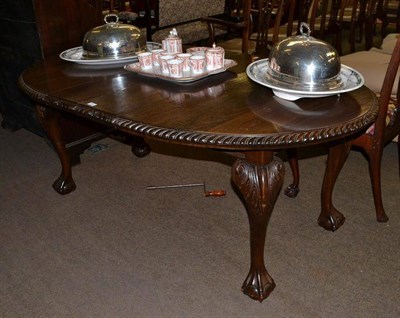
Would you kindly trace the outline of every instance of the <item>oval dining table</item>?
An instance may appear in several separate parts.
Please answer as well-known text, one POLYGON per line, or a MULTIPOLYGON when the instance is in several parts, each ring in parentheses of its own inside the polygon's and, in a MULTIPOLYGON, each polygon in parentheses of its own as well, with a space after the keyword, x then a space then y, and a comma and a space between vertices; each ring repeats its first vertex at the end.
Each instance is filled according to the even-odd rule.
POLYGON ((284 179, 284 162, 274 155, 278 151, 313 146, 325 143, 329 145, 328 158, 321 193, 321 209, 318 222, 326 229, 335 230, 343 224, 345 217, 332 204, 332 194, 335 182, 350 150, 351 137, 364 130, 376 119, 378 104, 375 95, 365 86, 347 93, 319 98, 303 98, 292 103, 275 97, 272 90, 250 80, 246 73, 246 59, 238 55, 227 55, 237 60, 238 64, 224 72, 193 82, 182 84, 157 78, 151 78, 127 71, 122 65, 100 66, 94 67, 63 61, 57 57, 45 59, 30 67, 21 74, 19 81, 20 88, 35 102, 38 119, 52 142, 61 162, 61 174, 52 186, 59 194, 67 194, 75 189, 70 160, 58 126, 59 119, 66 114, 82 117, 136 137, 138 151, 146 148, 145 138, 151 138, 165 142, 240 153, 231 169, 231 178, 245 201, 250 225, 250 270, 242 286, 242 291, 251 298, 260 301, 265 300, 276 285, 266 269, 264 259, 264 248, 268 223, 284 179))

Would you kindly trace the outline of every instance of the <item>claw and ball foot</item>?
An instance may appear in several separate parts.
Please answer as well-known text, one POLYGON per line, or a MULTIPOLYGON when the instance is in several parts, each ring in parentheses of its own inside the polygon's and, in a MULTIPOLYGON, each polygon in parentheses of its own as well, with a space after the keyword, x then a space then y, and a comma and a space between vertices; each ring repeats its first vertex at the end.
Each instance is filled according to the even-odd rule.
POLYGON ((294 185, 295 184, 291 184, 285 188, 284 193, 287 196, 291 198, 295 198, 298 195, 299 191, 299 187, 294 185))
POLYGON ((242 292, 253 300, 257 300, 261 302, 268 297, 275 287, 275 283, 270 275, 265 271, 260 272, 251 270, 243 284, 242 288, 242 292))

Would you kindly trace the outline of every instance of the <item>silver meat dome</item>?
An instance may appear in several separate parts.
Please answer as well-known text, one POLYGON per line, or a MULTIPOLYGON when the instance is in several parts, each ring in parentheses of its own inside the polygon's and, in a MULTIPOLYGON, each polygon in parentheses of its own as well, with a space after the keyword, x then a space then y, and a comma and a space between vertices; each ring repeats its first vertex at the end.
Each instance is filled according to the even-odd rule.
POLYGON ((339 56, 335 48, 326 42, 316 39, 310 36, 310 27, 305 23, 301 23, 300 30, 301 35, 289 37, 276 44, 272 49, 269 56, 269 61, 266 75, 269 81, 280 87, 296 90, 311 91, 327 91, 340 88, 343 86, 340 74, 341 68, 341 64, 339 56), (306 28, 307 34, 303 33, 306 28))
POLYGON ((141 52, 147 51, 146 45, 146 41, 139 28, 132 25, 118 23, 119 17, 114 14, 109 14, 104 17, 105 25, 99 26, 92 29, 85 34, 83 42, 83 58, 90 59, 103 59, 107 58, 114 59, 130 56, 134 56, 141 52), (109 21, 112 17, 116 21, 109 21))

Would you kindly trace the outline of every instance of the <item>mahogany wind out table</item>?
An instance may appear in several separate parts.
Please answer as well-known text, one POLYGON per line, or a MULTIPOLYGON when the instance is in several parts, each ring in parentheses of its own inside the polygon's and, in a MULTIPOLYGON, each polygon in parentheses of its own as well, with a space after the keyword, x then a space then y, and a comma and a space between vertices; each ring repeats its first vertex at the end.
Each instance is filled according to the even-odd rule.
POLYGON ((251 266, 241 289, 251 298, 261 301, 266 298, 276 285, 264 266, 264 248, 267 226, 283 181, 284 163, 273 155, 276 150, 296 148, 331 142, 321 195, 321 210, 319 218, 325 221, 325 228, 335 230, 343 224, 344 216, 332 205, 332 193, 334 184, 350 150, 349 138, 372 123, 376 117, 378 106, 375 95, 365 87, 345 94, 321 98, 307 98, 288 103, 275 97, 270 89, 253 82, 247 77, 244 62, 227 71, 190 84, 178 84, 157 79, 147 78, 124 70, 121 66, 109 68, 92 68, 71 63, 55 58, 45 60, 29 68, 20 76, 19 83, 23 91, 35 101, 38 117, 58 153, 62 167, 61 175, 53 184, 54 189, 61 194, 67 194, 75 189, 68 155, 57 125, 59 118, 67 113, 86 118, 109 126, 134 136, 158 139, 168 143, 175 143, 214 149, 244 152, 244 158, 238 158, 232 166, 231 177, 247 204, 250 227, 251 266))

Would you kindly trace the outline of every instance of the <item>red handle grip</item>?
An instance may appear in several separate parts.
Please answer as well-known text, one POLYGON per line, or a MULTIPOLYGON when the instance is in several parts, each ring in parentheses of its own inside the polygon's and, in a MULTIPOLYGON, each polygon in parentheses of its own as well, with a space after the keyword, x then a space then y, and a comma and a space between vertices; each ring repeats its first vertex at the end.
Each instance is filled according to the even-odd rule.
POLYGON ((212 191, 205 191, 204 195, 205 197, 214 196, 224 196, 226 195, 226 191, 222 190, 214 190, 212 191))

